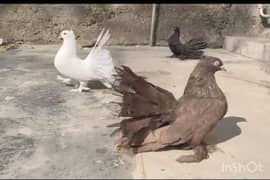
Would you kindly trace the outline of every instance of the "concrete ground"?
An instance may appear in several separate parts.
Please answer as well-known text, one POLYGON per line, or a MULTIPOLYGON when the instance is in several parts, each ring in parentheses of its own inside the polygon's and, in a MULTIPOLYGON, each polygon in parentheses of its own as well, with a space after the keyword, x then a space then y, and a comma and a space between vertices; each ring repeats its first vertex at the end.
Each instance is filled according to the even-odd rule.
MULTIPOLYGON (((64 85, 56 79, 57 73, 53 65, 53 59, 59 45, 23 45, 20 49, 1 52, 0 59, 0 178, 119 178, 270 178, 270 159, 268 155, 270 148, 269 140, 270 134, 268 130, 270 126, 269 116, 270 108, 270 76, 262 70, 262 65, 256 60, 231 53, 222 49, 207 49, 205 54, 220 57, 224 62, 227 72, 218 72, 216 76, 217 82, 227 96, 229 107, 228 112, 225 117, 209 135, 207 139, 208 144, 216 145, 217 150, 210 154, 210 158, 199 163, 193 164, 180 164, 174 160, 181 155, 193 152, 186 150, 172 150, 160 152, 152 152, 139 154, 134 157, 120 155, 114 152, 111 135, 112 129, 106 128, 107 124, 118 122, 117 114, 120 108, 110 101, 120 101, 119 97, 113 95, 111 90, 102 88, 96 83, 91 83, 92 91, 84 93, 69 92, 72 87, 64 85)), ((148 78, 149 81, 174 93, 176 97, 181 96, 189 75, 197 61, 182 61, 165 57, 171 54, 167 48, 161 47, 152 48, 148 47, 110 47, 111 51, 116 64, 125 64, 131 67, 135 72, 148 78)), ((87 54, 88 50, 79 49, 81 58, 87 54)))

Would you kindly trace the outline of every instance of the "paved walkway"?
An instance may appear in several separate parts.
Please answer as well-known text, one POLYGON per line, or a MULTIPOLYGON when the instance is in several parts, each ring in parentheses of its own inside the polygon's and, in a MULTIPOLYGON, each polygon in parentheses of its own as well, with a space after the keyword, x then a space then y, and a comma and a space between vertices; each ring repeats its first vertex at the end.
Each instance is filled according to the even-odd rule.
MULTIPOLYGON (((112 91, 105 89, 100 89, 96 83, 91 85, 96 88, 88 93, 81 94, 70 92, 71 87, 65 86, 56 79, 56 71, 53 65, 53 59, 59 45, 24 45, 21 49, 4 52, 0 54, 0 167, 0 178, 123 178, 270 178, 270 159, 268 155, 270 148, 268 141, 270 134, 268 130, 270 126, 269 116, 270 108, 270 75, 261 70, 262 66, 258 61, 228 52, 222 49, 208 49, 205 54, 220 57, 224 62, 227 72, 218 72, 216 76, 217 82, 227 96, 229 107, 228 112, 225 117, 207 138, 207 142, 217 146, 217 150, 210 154, 210 158, 198 164, 179 164, 174 160, 181 155, 192 153, 191 151, 175 150, 160 152, 141 153, 133 158, 119 155, 114 152, 110 135, 111 130, 104 126, 118 121, 116 114, 119 110, 118 106, 108 103, 120 99, 112 95, 112 91)), ((161 47, 152 48, 148 47, 110 47, 111 51, 116 63, 129 65, 135 72, 148 78, 151 82, 169 90, 177 97, 181 96, 189 75, 197 61, 181 61, 165 57, 171 54, 167 48, 161 47)), ((86 55, 88 50, 79 50, 81 57, 86 55)))

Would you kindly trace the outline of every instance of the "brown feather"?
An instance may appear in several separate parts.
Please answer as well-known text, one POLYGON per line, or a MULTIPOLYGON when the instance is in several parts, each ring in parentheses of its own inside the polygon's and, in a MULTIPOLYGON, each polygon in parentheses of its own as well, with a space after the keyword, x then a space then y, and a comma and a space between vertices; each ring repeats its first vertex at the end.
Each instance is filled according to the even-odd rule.
POLYGON ((120 80, 120 84, 118 88, 116 88, 119 93, 123 94, 123 99, 122 108, 119 116, 128 117, 139 117, 144 116, 155 115, 163 113, 166 113, 174 108, 176 104, 176 100, 172 93, 166 90, 156 86, 146 81, 146 80, 132 72, 131 69, 126 66, 122 66, 122 68, 116 68, 117 73, 120 80))
POLYGON ((116 76, 119 80, 119 85, 114 89, 123 95, 123 99, 121 105, 121 110, 119 115, 123 117, 132 117, 127 119, 122 120, 120 126, 122 131, 123 137, 127 137, 129 144, 138 145, 143 142, 144 137, 148 135, 152 131, 171 121, 172 121, 171 114, 175 107, 177 102, 173 94, 166 90, 162 88, 156 86, 148 82, 143 78, 135 74, 130 68, 126 66, 122 66, 122 68, 116 68, 117 76, 116 76))

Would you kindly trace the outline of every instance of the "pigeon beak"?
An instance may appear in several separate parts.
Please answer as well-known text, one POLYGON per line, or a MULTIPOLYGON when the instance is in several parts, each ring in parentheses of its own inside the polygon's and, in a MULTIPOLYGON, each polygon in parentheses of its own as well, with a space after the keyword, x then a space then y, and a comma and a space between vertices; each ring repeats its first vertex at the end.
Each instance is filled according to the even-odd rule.
POLYGON ((227 71, 224 67, 220 67, 220 70, 226 72, 227 71))
POLYGON ((76 40, 80 38, 80 35, 77 35, 79 36, 76 36, 75 40, 76 38, 76 40))
POLYGON ((56 38, 58 39, 62 39, 62 37, 60 35, 56 38))

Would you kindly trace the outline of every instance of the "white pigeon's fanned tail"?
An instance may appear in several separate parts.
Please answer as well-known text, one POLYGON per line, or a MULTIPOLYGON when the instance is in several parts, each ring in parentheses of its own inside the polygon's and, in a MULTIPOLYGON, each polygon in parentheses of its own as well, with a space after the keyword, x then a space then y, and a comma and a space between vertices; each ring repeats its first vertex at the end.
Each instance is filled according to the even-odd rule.
POLYGON ((114 66, 112 58, 110 53, 108 50, 104 49, 105 44, 107 43, 110 38, 111 35, 108 29, 104 34, 105 29, 102 29, 101 33, 100 33, 94 46, 91 50, 89 54, 86 58, 86 61, 89 62, 89 68, 91 68, 91 71, 98 77, 96 78, 105 79, 111 81, 113 81, 113 76, 111 75, 115 72, 114 70, 114 66))
POLYGON ((104 35, 104 33, 105 29, 103 28, 97 39, 97 40, 94 46, 91 50, 89 54, 86 59, 91 58, 89 57, 94 56, 99 53, 104 46, 108 41, 111 35, 109 32, 109 31, 108 29, 104 35))

